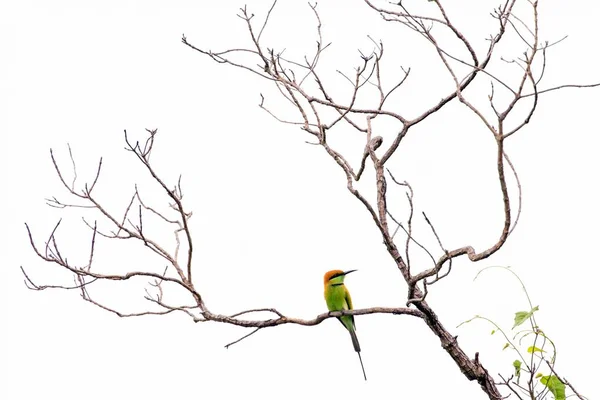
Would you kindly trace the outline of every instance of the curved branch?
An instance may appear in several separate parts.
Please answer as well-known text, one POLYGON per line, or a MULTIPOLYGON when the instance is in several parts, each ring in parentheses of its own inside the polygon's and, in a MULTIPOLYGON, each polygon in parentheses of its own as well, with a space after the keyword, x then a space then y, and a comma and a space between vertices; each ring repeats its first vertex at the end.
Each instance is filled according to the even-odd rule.
POLYGON ((437 274, 445 263, 452 259, 463 255, 467 255, 470 261, 475 262, 489 257, 501 248, 507 240, 510 231, 511 221, 511 213, 510 202, 504 169, 504 151, 503 149, 504 137, 496 137, 497 143, 497 169, 503 203, 504 213, 504 222, 501 234, 498 240, 491 246, 485 250, 478 253, 472 246, 466 246, 445 252, 438 260, 433 268, 421 272, 410 279, 409 285, 414 286, 417 282, 426 278, 437 274))
MULTIPOLYGON (((420 311, 412 308, 400 307, 396 308, 390 307, 371 307, 371 308, 347 310, 323 313, 312 319, 304 319, 285 316, 279 312, 273 309, 267 309, 279 315, 275 319, 253 320, 248 320, 238 319, 234 317, 210 313, 206 311, 203 315, 207 320, 235 325, 243 327, 256 328, 261 328, 272 327, 287 324, 294 324, 306 326, 312 326, 317 325, 329 318, 337 318, 345 315, 360 316, 358 315, 382 314, 407 315, 420 318, 424 318, 424 314, 420 311)), ((240 315, 246 312, 242 312, 234 315, 240 315)))

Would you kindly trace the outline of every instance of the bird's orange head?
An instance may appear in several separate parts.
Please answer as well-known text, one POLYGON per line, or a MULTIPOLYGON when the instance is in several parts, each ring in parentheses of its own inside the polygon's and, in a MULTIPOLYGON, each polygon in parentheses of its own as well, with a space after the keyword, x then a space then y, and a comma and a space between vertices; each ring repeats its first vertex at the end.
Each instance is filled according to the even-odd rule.
POLYGON ((340 270, 329 270, 331 271, 326 272, 324 276, 324 284, 327 285, 329 281, 338 277, 342 277, 352 272, 357 271, 355 270, 344 271, 340 270))

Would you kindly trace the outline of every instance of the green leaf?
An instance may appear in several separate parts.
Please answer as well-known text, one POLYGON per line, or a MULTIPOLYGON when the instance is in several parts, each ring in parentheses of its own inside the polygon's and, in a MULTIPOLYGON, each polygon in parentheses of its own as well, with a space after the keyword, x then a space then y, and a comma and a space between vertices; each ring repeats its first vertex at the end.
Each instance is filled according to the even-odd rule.
POLYGON ((531 354, 535 352, 545 352, 545 351, 539 348, 534 346, 530 346, 529 348, 528 346, 527 352, 531 354))
POLYGON ((515 369, 515 375, 517 378, 517 380, 520 376, 522 362, 520 360, 516 360, 513 362, 513 366, 515 369))
POLYGON ((545 385, 554 396, 556 400, 566 400, 565 389, 565 385, 554 375, 549 376, 543 376, 540 378, 540 382, 545 385))
POLYGON ((494 335, 496 331, 497 330, 492 330, 491 333, 491 335, 494 335))
POLYGON ((514 324, 513 329, 522 324, 532 316, 534 312, 538 311, 540 307, 536 306, 534 308, 529 311, 520 311, 515 313, 514 324))
POLYGON ((510 344, 509 343, 505 343, 505 344, 502 350, 504 350, 510 346, 510 344))

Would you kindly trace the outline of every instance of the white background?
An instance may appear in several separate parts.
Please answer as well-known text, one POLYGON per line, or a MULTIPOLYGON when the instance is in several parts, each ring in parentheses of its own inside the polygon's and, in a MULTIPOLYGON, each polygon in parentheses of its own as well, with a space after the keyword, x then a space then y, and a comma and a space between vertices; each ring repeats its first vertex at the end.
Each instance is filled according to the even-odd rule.
MULTIPOLYGON (((422 322, 406 316, 373 315, 356 318, 368 382, 364 382, 347 333, 332 319, 314 327, 286 326, 264 330, 225 351, 223 346, 249 332, 240 328, 212 323, 195 324, 184 315, 122 319, 82 301, 76 291, 30 291, 24 286, 20 265, 40 284, 72 284, 71 276, 35 257, 28 243, 24 222, 28 222, 41 245, 59 218, 64 217, 59 237, 63 252, 75 263, 86 263, 90 232, 80 223, 85 210, 60 211, 43 205, 47 196, 71 200, 57 178, 48 154, 51 147, 69 174, 68 142, 75 153, 79 186, 92 179, 99 157, 103 156, 103 174, 96 190, 109 209, 122 213, 136 181, 154 205, 164 208, 166 197, 153 188, 145 172, 123 148, 123 130, 142 140, 144 128, 159 129, 153 161, 157 172, 172 185, 181 173, 185 200, 193 215, 195 284, 214 313, 229 314, 249 308, 275 307, 289 316, 312 318, 325 310, 321 276, 329 269, 360 269, 346 280, 357 308, 404 305, 406 288, 365 209, 345 190, 345 177, 322 149, 303 143, 311 137, 297 128, 278 123, 257 107, 262 92, 273 109, 294 117, 271 85, 244 71, 218 65, 179 42, 183 33, 193 45, 214 50, 251 45, 243 21, 235 16, 242 2, 159 1, 22 1, 2 4, 0 12, 0 173, 1 180, 0 397, 4 399, 205 398, 401 398, 485 398, 476 383, 467 381, 422 322)), ((511 266, 524 280, 539 311, 537 321, 558 346, 557 368, 586 396, 595 398, 597 281, 599 143, 597 121, 600 89, 568 89, 543 95, 533 122, 507 142, 507 149, 519 171, 523 189, 523 212, 519 226, 500 253, 475 265, 461 259, 454 264, 452 276, 432 287, 428 301, 470 356, 479 351, 482 362, 495 375, 510 375, 514 354, 502 349, 504 342, 482 321, 455 328, 476 314, 488 316, 510 331, 514 312, 528 308, 519 284, 508 274, 494 269, 473 283, 476 272, 489 265, 511 266)), ((471 244, 479 251, 494 242, 501 232, 502 212, 494 166, 494 143, 490 135, 462 106, 454 105, 412 130, 390 165, 398 178, 413 183, 416 206, 430 215, 447 247, 471 244)), ((411 78, 398 94, 396 107, 410 118, 439 100, 451 83, 425 42, 394 25, 386 25, 359 0, 319 3, 326 42, 334 42, 321 67, 341 94, 349 85, 334 72, 337 68, 350 75, 360 60, 357 48, 368 54, 373 47, 366 34, 385 41, 389 83, 402 66, 413 68, 411 78)), ((599 82, 597 2, 540 1, 541 36, 551 42, 569 34, 569 38, 549 51, 544 87, 565 83, 599 82)), ((306 3, 283 1, 275 10, 264 43, 299 59, 315 47, 314 20, 306 3)), ((103 271, 162 270, 162 263, 135 243, 98 243, 95 269, 103 271)), ((445 6, 481 51, 486 47, 485 32, 494 31, 489 12, 497 1, 445 6)), ((114 283, 89 287, 98 300, 129 311, 145 307, 143 285, 114 283)), ((341 130, 331 137, 355 164, 365 143, 354 132, 341 130)), ((399 217, 407 214, 403 191, 393 187, 390 208, 399 217)), ((416 234, 440 254, 423 219, 416 218, 416 234)), ((467 95, 483 106, 490 87, 483 83, 467 95)), ((247 3, 260 24, 269 4, 257 0, 247 3)), ((523 48, 506 46, 497 53, 511 59, 523 48)), ((494 68, 509 77, 515 67, 496 61, 494 68)), ((170 231, 160 231, 159 237, 172 246, 170 231)), ((387 139, 391 133, 383 124, 379 133, 387 139)), ((415 267, 426 258, 415 254, 415 267)))

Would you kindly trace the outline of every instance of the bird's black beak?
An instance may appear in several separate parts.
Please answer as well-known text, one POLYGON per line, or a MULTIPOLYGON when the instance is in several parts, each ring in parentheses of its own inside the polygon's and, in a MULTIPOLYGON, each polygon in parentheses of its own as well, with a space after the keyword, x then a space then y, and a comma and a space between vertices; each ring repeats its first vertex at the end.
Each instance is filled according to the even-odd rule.
POLYGON ((344 274, 345 275, 349 274, 358 270, 348 270, 350 271, 345 271, 344 274))

